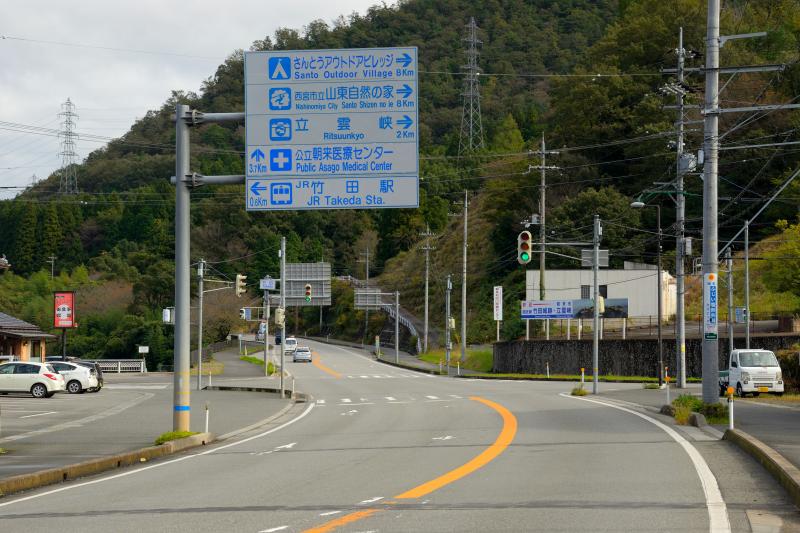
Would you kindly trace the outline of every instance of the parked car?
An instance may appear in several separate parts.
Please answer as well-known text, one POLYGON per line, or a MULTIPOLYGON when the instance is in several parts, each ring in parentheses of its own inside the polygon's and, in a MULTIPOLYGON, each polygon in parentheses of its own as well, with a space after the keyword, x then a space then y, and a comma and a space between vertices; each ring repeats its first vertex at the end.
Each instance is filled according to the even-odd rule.
POLYGON ((778 361, 774 353, 768 350, 752 349, 738 349, 730 352, 728 369, 719 372, 719 380, 720 394, 724 395, 729 386, 734 387, 737 395, 741 397, 751 394, 757 397, 761 393, 770 393, 780 396, 784 391, 784 383, 782 379, 782 372, 778 361))
POLYGON ((88 392, 97 392, 103 388, 104 384, 104 378, 102 370, 100 364, 95 361, 76 360, 75 363, 86 367, 93 371, 97 377, 98 385, 93 389, 89 389, 88 392))
POLYGON ((0 365, 0 393, 21 392, 29 392, 34 398, 51 398, 55 393, 65 391, 66 384, 63 376, 57 372, 50 363, 26 362, 13 362, 0 365))
POLYGON ((293 353, 296 349, 298 344, 296 338, 292 337, 287 337, 285 341, 285 347, 284 349, 285 353, 293 353))
POLYGON ((0 355, 0 363, 5 363, 14 361, 17 359, 16 356, 12 355, 0 355))
POLYGON ((312 354, 310 348, 303 346, 298 346, 293 353, 293 362, 303 361, 308 362, 312 362, 312 354))
POLYGON ((71 394, 83 393, 89 390, 98 388, 98 380, 96 370, 73 362, 52 362, 50 363, 59 374, 63 375, 66 383, 66 390, 71 394))

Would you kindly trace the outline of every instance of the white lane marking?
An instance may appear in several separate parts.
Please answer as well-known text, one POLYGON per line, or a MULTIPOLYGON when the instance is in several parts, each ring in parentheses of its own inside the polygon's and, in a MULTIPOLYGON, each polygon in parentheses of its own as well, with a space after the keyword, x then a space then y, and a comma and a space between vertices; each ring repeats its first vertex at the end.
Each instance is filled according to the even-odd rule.
POLYGON ((319 405, 324 405, 326 402, 326 400, 322 399, 318 400, 315 402, 319 405))
POLYGON ((436 396, 427 395, 426 398, 427 398, 431 400, 435 400, 440 399, 436 396))
POLYGON ((103 387, 110 390, 158 390, 165 389, 171 386, 170 384, 108 384, 103 387))
POLYGON ((287 525, 283 525, 285 526, 281 526, 263 530, 259 531, 259 533, 273 533, 279 531, 286 530, 289 526, 287 525))
POLYGON ((341 513, 341 511, 337 510, 335 511, 331 511, 323 513, 320 513, 319 516, 329 516, 341 513))
POLYGON ((0 503, 0 507, 5 507, 14 504, 86 486, 100 483, 140 473, 151 469, 163 467, 171 464, 203 456, 246 443, 251 441, 268 435, 283 429, 288 426, 297 422, 307 416, 312 410, 315 404, 311 403, 303 413, 281 425, 256 435, 208 450, 194 454, 185 455, 171 460, 153 464, 133 470, 114 475, 63 487, 9 501, 0 503))
POLYGON ((365 402, 367 401, 367 398, 362 398, 364 397, 358 399, 360 400, 358 401, 365 402))
POLYGON ((342 400, 341 398, 341 403, 352 403, 352 400, 348 398, 343 398, 342 400))
POLYGON ((35 414, 18 417, 21 419, 35 417, 42 416, 50 414, 54 414, 58 412, 55 411, 49 411, 51 412, 46 412, 35 414))
POLYGON ((274 450, 289 449, 293 448, 297 443, 295 442, 290 443, 285 445, 275 447, 274 450))
POLYGON ((374 405, 374 402, 362 402, 358 403, 341 403, 337 405, 339 406, 353 406, 370 405, 374 405))
POLYGON ((566 393, 559 393, 562 397, 590 402, 620 410, 637 416, 659 427, 681 446, 690 458, 697 473, 705 496, 709 519, 709 533, 727 533, 731 531, 726 504, 721 494, 715 477, 705 460, 695 447, 675 430, 657 420, 639 412, 617 405, 598 400, 572 396, 566 393))
POLYGON ((450 397, 451 397, 455 399, 462 399, 462 397, 458 395, 451 394, 450 397))
POLYGON ((377 501, 381 500, 385 497, 379 496, 377 497, 373 497, 373 498, 361 501, 359 504, 366 504, 373 503, 377 501))
POLYGON ((408 404, 413 403, 410 401, 389 401, 391 402, 387 402, 387 404, 408 404))
POLYGON ((353 414, 359 412, 356 410, 351 410, 347 412, 339 413, 343 416, 352 416, 353 414))
POLYGON ((442 441, 454 439, 456 437, 449 435, 445 435, 447 436, 435 437, 431 439, 434 440, 442 440, 442 441))
POLYGON ((360 378, 364 379, 368 379, 370 376, 365 375, 361 375, 360 378))
POLYGON ((385 377, 386 376, 378 375, 372 375, 373 379, 374 378, 380 379, 385 377))
POLYGON ((391 402, 396 401, 396 398, 390 396, 386 396, 385 399, 391 402))

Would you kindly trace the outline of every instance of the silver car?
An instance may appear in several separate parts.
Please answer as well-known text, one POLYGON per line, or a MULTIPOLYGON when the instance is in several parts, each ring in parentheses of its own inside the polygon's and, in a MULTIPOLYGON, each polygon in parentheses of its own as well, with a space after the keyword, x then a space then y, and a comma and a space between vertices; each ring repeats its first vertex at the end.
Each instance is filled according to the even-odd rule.
POLYGON ((307 347, 303 346, 299 346, 294 350, 293 357, 293 362, 303 361, 306 362, 312 362, 312 355, 311 350, 307 347))

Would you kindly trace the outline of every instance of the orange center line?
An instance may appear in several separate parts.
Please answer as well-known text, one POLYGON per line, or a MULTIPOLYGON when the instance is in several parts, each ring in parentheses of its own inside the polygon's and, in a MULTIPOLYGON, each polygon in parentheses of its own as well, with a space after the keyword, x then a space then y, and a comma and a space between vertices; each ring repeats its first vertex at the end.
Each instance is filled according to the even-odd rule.
MULTIPOLYGON (((419 498, 437 490, 466 476, 481 468, 496 458, 508 447, 515 437, 517 429, 517 421, 514 415, 502 405, 480 397, 472 396, 471 400, 479 402, 493 409, 500 414, 503 420, 503 428, 493 444, 471 460, 461 466, 434 479, 393 497, 399 499, 408 499, 419 498)), ((330 521, 315 528, 307 530, 303 533, 327 533, 336 529, 341 526, 366 518, 383 510, 372 508, 354 512, 330 521)))
POLYGON ((319 369, 323 371, 336 378, 340 378, 343 376, 337 372, 322 364, 319 360, 319 354, 316 352, 312 352, 313 356, 312 360, 312 364, 319 369))

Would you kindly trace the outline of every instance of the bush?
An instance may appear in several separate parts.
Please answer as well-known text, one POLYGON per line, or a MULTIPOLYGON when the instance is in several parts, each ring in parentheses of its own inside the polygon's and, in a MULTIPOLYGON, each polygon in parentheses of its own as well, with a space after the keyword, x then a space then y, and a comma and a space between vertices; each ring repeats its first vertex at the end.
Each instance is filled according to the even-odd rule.
POLYGON ((574 388, 573 388, 571 392, 571 395, 576 396, 586 396, 587 394, 586 390, 579 386, 574 388))
POLYGON ((672 403, 676 408, 681 407, 686 407, 690 412, 694 411, 696 412, 700 412, 700 410, 703 406, 703 402, 700 398, 687 394, 682 394, 675 399, 672 403))
POLYGON ((692 412, 692 410, 686 405, 675 405, 674 417, 677 424, 682 425, 688 424, 689 418, 692 412))
POLYGON ((714 403, 712 404, 703 404, 700 409, 699 412, 705 416, 709 420, 718 420, 722 419, 723 420, 727 419, 728 415, 728 406, 722 403, 714 403))
POLYGON ((644 383, 643 386, 644 389, 658 389, 661 387, 657 384, 659 383, 644 383))
POLYGON ((160 445, 170 441, 188 437, 197 434, 197 432, 185 431, 173 431, 164 433, 158 437, 155 441, 155 445, 160 445))

